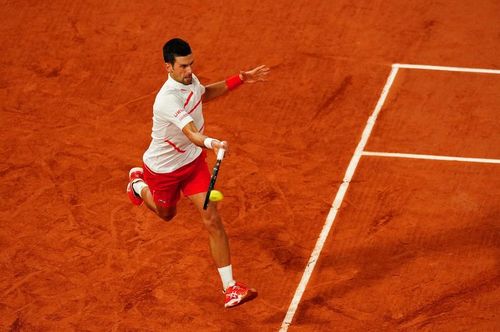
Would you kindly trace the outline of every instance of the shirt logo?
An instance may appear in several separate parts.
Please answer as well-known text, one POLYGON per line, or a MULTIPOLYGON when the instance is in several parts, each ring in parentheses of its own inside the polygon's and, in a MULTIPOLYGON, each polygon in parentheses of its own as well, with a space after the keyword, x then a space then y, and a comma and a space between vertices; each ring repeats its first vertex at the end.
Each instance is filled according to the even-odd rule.
POLYGON ((187 116, 188 114, 184 111, 186 110, 181 109, 177 110, 174 114, 174 117, 179 119, 180 120, 181 120, 187 116))

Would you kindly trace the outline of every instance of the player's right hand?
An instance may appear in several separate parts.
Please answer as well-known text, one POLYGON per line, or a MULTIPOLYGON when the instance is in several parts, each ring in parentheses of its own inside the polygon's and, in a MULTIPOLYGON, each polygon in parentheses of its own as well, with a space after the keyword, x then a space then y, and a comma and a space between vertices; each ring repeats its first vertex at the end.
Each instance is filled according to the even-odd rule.
POLYGON ((214 151, 216 155, 217 155, 220 148, 223 148, 227 154, 228 151, 228 148, 229 146, 227 141, 222 141, 214 140, 212 144, 213 148, 214 151))

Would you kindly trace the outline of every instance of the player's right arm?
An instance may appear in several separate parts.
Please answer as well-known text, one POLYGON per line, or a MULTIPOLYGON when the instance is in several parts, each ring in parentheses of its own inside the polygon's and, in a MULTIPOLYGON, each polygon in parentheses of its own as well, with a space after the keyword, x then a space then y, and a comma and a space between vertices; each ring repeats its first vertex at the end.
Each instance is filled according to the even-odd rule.
POLYGON ((214 149, 216 153, 223 146, 227 151, 227 142, 214 139, 200 133, 193 120, 193 119, 184 108, 182 104, 182 100, 171 94, 162 97, 156 104, 159 118, 172 123, 177 127, 182 130, 183 134, 194 144, 200 147, 204 147, 214 149))
POLYGON ((207 140, 211 140, 211 147, 215 150, 215 154, 222 147, 227 151, 228 145, 227 141, 222 141, 215 139, 213 139, 199 132, 198 128, 196 126, 193 121, 191 121, 181 129, 184 134, 192 143, 200 147, 209 148, 206 144, 207 140))

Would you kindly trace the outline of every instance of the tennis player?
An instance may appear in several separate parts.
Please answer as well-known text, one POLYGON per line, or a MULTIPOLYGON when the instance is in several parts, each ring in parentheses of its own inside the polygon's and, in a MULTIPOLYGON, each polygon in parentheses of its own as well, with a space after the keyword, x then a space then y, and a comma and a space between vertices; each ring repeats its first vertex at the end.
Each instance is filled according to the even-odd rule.
POLYGON ((152 141, 143 156, 143 167, 135 167, 130 170, 127 189, 128 197, 135 206, 143 203, 165 221, 171 221, 176 214, 176 207, 181 192, 194 203, 208 232, 210 250, 220 275, 225 296, 225 308, 234 307, 256 296, 256 290, 234 280, 232 270, 228 240, 223 224, 217 210, 217 204, 213 202, 209 203, 207 210, 203 209, 204 200, 210 180, 210 173, 206 160, 206 150, 212 150, 216 153, 221 148, 228 149, 228 142, 204 135, 204 119, 202 109, 202 102, 211 100, 232 90, 243 84, 264 81, 269 72, 269 68, 263 65, 248 71, 243 71, 222 81, 204 86, 193 73, 194 58, 189 44, 183 40, 175 38, 168 41, 163 48, 163 55, 168 73, 168 78, 157 94, 153 107, 152 141))

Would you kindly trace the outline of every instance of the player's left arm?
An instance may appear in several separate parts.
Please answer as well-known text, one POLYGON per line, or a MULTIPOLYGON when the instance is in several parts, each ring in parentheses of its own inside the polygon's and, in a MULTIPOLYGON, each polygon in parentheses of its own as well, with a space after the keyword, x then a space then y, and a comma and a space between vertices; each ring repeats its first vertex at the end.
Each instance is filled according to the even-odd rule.
POLYGON ((248 71, 242 71, 237 75, 232 76, 223 81, 221 81, 205 86, 205 92, 203 96, 203 101, 205 102, 213 99, 220 96, 244 83, 253 83, 266 80, 266 77, 269 73, 270 69, 266 65, 262 65, 248 71))

